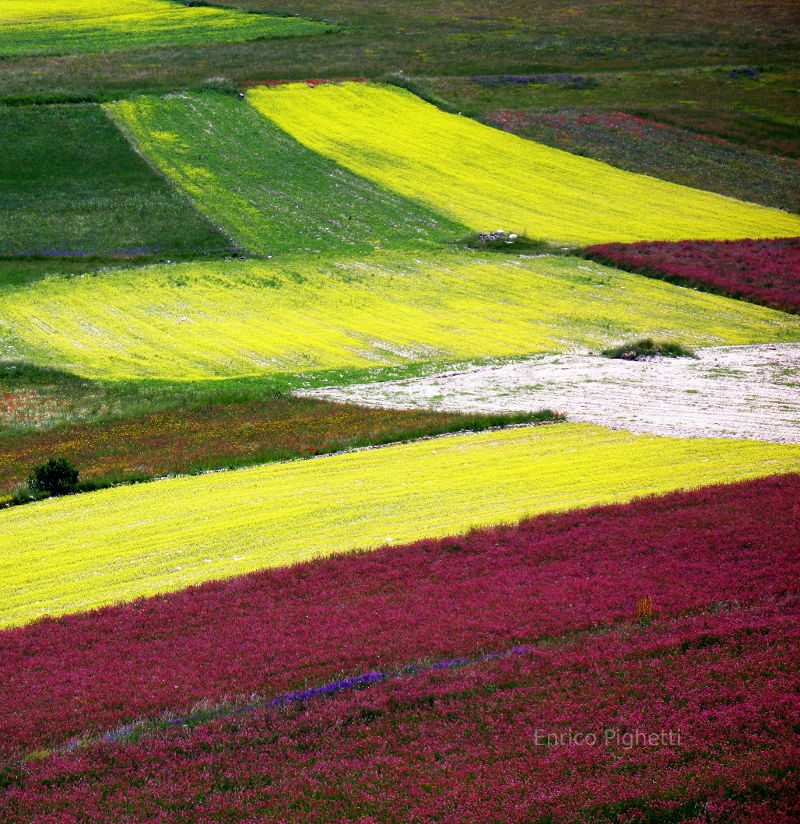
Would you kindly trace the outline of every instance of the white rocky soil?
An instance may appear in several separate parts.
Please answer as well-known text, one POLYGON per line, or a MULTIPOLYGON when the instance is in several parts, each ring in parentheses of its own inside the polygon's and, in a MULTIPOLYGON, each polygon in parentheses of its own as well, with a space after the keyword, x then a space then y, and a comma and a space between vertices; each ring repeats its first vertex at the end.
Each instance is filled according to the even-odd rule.
POLYGON ((569 420, 595 423, 617 429, 677 437, 714 437, 800 443, 800 343, 713 347, 697 350, 698 359, 658 357, 642 361, 613 360, 597 355, 548 355, 499 366, 484 366, 422 378, 302 391, 298 394, 387 408, 416 408, 483 413, 538 410, 548 408, 565 414, 569 420))

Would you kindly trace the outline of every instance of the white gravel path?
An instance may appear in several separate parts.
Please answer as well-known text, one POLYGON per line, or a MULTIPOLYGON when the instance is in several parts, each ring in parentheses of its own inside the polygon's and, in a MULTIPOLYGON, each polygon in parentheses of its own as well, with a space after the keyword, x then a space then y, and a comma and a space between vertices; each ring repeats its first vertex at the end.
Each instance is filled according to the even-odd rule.
POLYGON ((679 437, 714 437, 800 443, 800 343, 698 348, 699 359, 659 358, 642 361, 611 360, 598 355, 546 355, 507 365, 478 367, 423 378, 301 391, 297 394, 387 408, 416 408, 483 413, 548 409, 564 413, 570 421, 590 422, 628 431, 679 437))

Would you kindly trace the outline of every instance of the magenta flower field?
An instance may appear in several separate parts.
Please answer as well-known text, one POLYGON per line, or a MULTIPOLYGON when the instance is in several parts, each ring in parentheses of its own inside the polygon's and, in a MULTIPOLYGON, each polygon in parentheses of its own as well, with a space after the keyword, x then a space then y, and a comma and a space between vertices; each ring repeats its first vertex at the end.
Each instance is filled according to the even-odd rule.
POLYGON ((800 0, 621 2, 291 0, 0 0, 0 189, 0 824, 800 824, 800 0))
POLYGON ((591 246, 584 251, 593 259, 642 274, 663 278, 680 284, 707 289, 793 313, 800 313, 800 238, 782 238, 771 240, 648 242, 628 244, 614 243, 591 246))
POLYGON ((364 821, 674 820, 722 821, 731 809, 786 822, 798 769, 800 536, 796 532, 800 475, 787 475, 540 518, 522 524, 273 570, 95 612, 46 620, 0 633, 3 712, 0 716, 0 821, 213 821, 217 820, 364 821), (636 817, 643 809, 663 811, 662 819, 636 817), (653 617, 640 615, 647 595, 652 599, 653 617))
POLYGON ((179 727, 134 743, 106 742, 32 762, 6 773, 6 793, 0 804, 1 821, 73 822, 159 821, 413 822, 618 821, 796 821, 800 750, 797 732, 800 605, 797 593, 756 588, 748 601, 721 602, 648 623, 627 622, 539 642, 530 651, 487 662, 402 677, 361 690, 217 719, 194 729, 179 727))

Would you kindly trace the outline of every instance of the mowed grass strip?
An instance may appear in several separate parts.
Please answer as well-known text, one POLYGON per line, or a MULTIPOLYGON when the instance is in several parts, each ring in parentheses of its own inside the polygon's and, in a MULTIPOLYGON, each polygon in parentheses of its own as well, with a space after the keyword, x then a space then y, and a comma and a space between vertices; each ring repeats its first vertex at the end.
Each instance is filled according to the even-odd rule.
POLYGON ((262 568, 283 566, 331 554, 465 532, 472 526, 515 522, 527 515, 630 500, 638 496, 793 471, 800 465, 800 446, 702 439, 690 440, 638 436, 584 424, 560 424, 452 436, 321 458, 108 489, 85 495, 53 499, 0 512, 0 625, 24 624, 42 615, 76 612, 262 568))
POLYGON ((147 96, 105 105, 105 109, 131 137, 141 152, 195 202, 198 208, 220 225, 250 252, 264 254, 292 252, 370 251, 377 246, 406 246, 412 243, 456 240, 469 232, 466 227, 358 176, 302 145, 253 109, 231 95, 208 93, 163 97, 147 96))
POLYGON ((159 45, 193 45, 205 43, 262 39, 320 33, 334 29, 328 24, 298 17, 277 17, 198 5, 189 7, 183 4, 166 0, 80 0, 66 4, 47 0, 4 0, 0 13, 0 57, 33 54, 67 54, 139 49, 159 45))
MULTIPOLYGON (((231 249, 231 241, 145 162, 108 119, 98 105, 0 107, 0 256, 73 256, 77 272, 82 268, 82 259, 107 255, 138 256, 199 255, 231 249)), ((31 272, 22 264, 18 269, 9 261, 2 264, 0 285, 35 279, 48 271, 45 261, 31 272)))
POLYGON ((443 251, 436 254, 376 252, 364 259, 285 257, 269 261, 212 261, 153 267, 50 280, 0 294, 0 357, 21 358, 63 367, 82 376, 115 380, 149 378, 182 380, 404 364, 564 351, 580 347, 600 349, 642 336, 670 340, 690 346, 800 341, 800 318, 719 296, 701 293, 569 257, 515 258, 465 250, 443 251))
POLYGON ((626 171, 495 130, 464 117, 445 113, 406 91, 392 87, 349 83, 312 87, 302 83, 249 90, 251 104, 301 142, 363 176, 435 208, 476 230, 489 231, 500 228, 533 237, 568 242, 595 243, 612 241, 747 238, 786 236, 800 234, 800 217, 626 171))

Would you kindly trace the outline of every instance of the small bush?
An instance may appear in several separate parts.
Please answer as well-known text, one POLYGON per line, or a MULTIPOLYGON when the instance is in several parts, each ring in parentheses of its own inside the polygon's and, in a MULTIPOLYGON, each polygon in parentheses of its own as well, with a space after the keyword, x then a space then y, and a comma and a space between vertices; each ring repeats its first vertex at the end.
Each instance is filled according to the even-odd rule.
POLYGON ((696 354, 691 350, 677 343, 665 342, 655 342, 649 338, 604 350, 601 355, 610 358, 628 360, 642 360, 653 357, 680 357, 697 358, 696 354))
POLYGON ((23 785, 25 777, 25 772, 21 764, 17 763, 11 763, 0 766, 0 789, 19 787, 23 785))
POLYGON ((76 491, 78 484, 79 471, 71 465, 67 459, 63 458, 51 459, 44 463, 36 466, 28 481, 28 486, 36 492, 41 492, 53 495, 61 495, 76 491))

